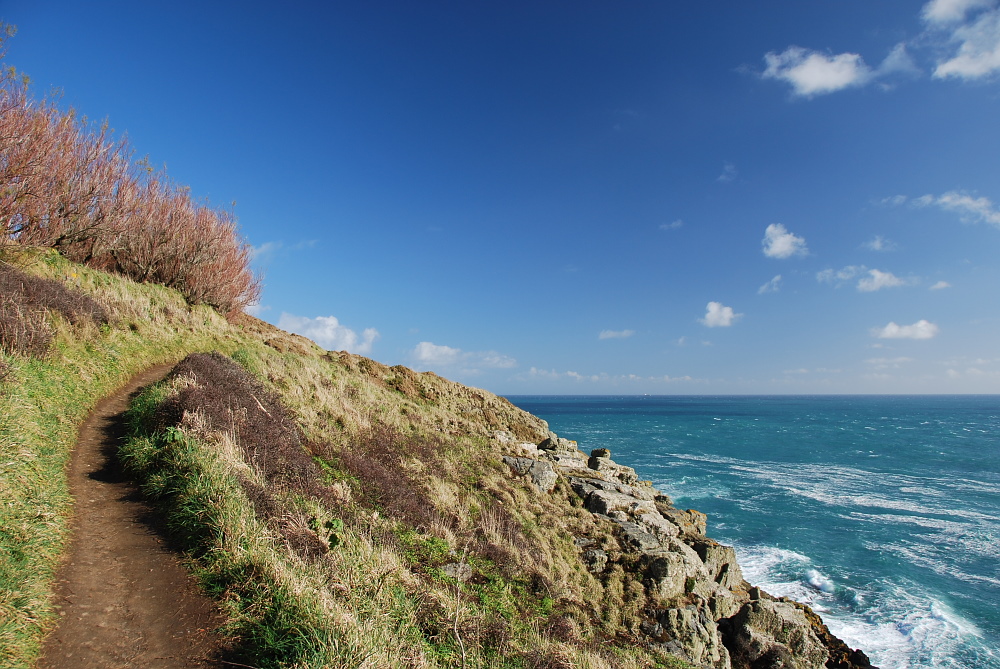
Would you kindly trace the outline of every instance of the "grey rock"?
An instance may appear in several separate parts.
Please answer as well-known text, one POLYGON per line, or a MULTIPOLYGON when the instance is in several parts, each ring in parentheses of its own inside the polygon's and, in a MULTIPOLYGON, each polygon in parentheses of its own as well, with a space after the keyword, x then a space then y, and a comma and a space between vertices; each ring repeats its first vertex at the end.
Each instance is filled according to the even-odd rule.
POLYGON ((652 631, 660 631, 657 640, 664 649, 700 667, 709 667, 713 669, 731 669, 729 650, 722 644, 716 623, 708 617, 700 607, 692 605, 681 608, 662 609, 656 612, 655 621, 652 631))
POLYGON ((621 493, 599 489, 596 489, 590 493, 586 499, 586 506, 591 512, 608 515, 612 510, 620 510, 632 515, 643 513, 657 513, 655 503, 638 499, 621 493))
POLYGON ((635 484, 638 480, 638 476, 632 468, 615 463, 608 458, 600 457, 590 457, 587 462, 588 467, 603 474, 607 477, 613 478, 623 483, 630 485, 635 484))
POLYGON ((518 475, 527 475, 535 487, 543 492, 552 492, 558 479, 558 475, 550 462, 518 457, 502 456, 502 460, 512 468, 518 475))
POLYGON ((558 475, 550 462, 538 461, 534 461, 528 471, 528 475, 532 483, 540 490, 547 493, 552 492, 558 479, 558 475))
POLYGON ((747 669, 758 666, 773 667, 777 669, 823 669, 829 656, 827 649, 814 632, 803 612, 791 603, 760 598, 743 605, 735 616, 720 622, 724 640, 734 659, 739 657, 739 663, 734 663, 734 669, 747 669))
POLYGON ((618 482, 605 480, 597 478, 584 478, 584 480, 592 486, 608 491, 621 493, 645 501, 653 501, 656 497, 656 492, 651 488, 628 485, 618 482))
POLYGON ((693 537, 699 537, 705 535, 707 528, 707 518, 705 514, 694 510, 679 510, 668 507, 662 503, 658 503, 658 508, 661 514, 680 529, 681 533, 693 537))
POLYGON ((643 556, 642 563, 646 577, 652 585, 652 589, 656 596, 665 601, 679 597, 685 594, 688 574, 683 556, 677 553, 664 549, 647 551, 643 556))
POLYGON ((735 550, 731 547, 722 545, 706 537, 693 542, 689 544, 695 551, 704 564, 711 579, 725 588, 731 590, 740 588, 743 582, 743 575, 736 558, 735 550))
POLYGON ((502 456, 503 462, 507 464, 519 475, 525 475, 536 461, 529 458, 506 456, 502 456))
POLYGON ((451 563, 444 565, 440 570, 447 576, 463 582, 469 580, 473 574, 473 570, 468 564, 462 563, 451 563))
POLYGON ((608 561, 608 556, 605 551, 598 549, 588 549, 582 554, 582 558, 587 567, 588 571, 595 573, 602 573, 606 569, 608 561))

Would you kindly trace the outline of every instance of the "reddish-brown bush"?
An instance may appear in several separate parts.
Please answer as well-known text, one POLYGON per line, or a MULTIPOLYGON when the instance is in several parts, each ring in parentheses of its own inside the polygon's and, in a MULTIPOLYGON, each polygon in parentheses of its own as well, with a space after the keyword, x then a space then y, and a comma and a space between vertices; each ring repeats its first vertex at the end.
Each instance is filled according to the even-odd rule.
MULTIPOLYGON (((35 101, 29 93, 26 81, 10 68, 0 70, 0 242, 55 248, 71 259, 143 281, 160 283, 178 289, 192 304, 205 303, 230 316, 259 300, 260 280, 250 268, 251 249, 240 237, 233 212, 194 201, 188 189, 173 184, 167 177, 133 161, 133 151, 126 138, 115 138, 106 124, 94 125, 71 110, 62 112, 51 100, 35 101)), ((5 53, 0 35, 0 64, 5 53)), ((9 38, 11 27, 0 24, 9 38)))

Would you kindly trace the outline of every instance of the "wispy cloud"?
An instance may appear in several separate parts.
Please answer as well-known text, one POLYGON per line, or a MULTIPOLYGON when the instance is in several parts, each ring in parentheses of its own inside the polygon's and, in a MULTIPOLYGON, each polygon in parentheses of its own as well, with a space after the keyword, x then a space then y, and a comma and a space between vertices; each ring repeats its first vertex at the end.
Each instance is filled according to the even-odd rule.
POLYGON ((721 173, 716 180, 721 183, 732 183, 738 176, 738 171, 735 165, 730 162, 725 162, 721 173))
POLYGON ((734 312, 733 308, 726 306, 719 302, 712 301, 707 304, 705 317, 698 321, 708 327, 728 327, 732 325, 744 315, 740 314, 734 312))
POLYGON ((878 370, 893 369, 897 369, 908 363, 913 362, 914 358, 905 357, 887 358, 884 357, 880 358, 872 358, 865 361, 867 364, 872 365, 874 369, 878 370))
POLYGON ((882 339, 907 339, 922 340, 934 338, 939 333, 939 329, 937 325, 926 320, 921 320, 911 325, 898 325, 894 321, 881 328, 876 328, 872 330, 873 336, 882 339))
POLYGON ((866 277, 861 278, 857 285, 857 290, 861 292, 874 292, 886 288, 903 286, 908 282, 897 277, 890 272, 885 272, 875 269, 871 269, 866 277))
POLYGON ((876 269, 870 269, 863 265, 849 265, 838 270, 828 269, 818 272, 816 276, 818 282, 833 284, 839 286, 858 278, 856 289, 860 292, 875 292, 887 288, 916 284, 915 279, 904 279, 896 276, 890 272, 883 271, 876 269))
POLYGON ((950 283, 942 280, 937 282, 931 286, 930 286, 929 290, 941 290, 946 289, 952 287, 950 283))
POLYGON ((816 278, 820 283, 842 284, 852 280, 867 271, 866 267, 862 265, 858 266, 850 265, 852 266, 846 266, 840 270, 828 269, 823 270, 817 273, 816 278))
POLYGON ((949 24, 965 20, 966 16, 970 11, 987 7, 993 4, 993 0, 932 0, 926 3, 921 12, 922 18, 929 23, 938 25, 949 24))
POLYGON ((328 350, 341 350, 353 353, 366 355, 371 352, 373 343, 381 336, 375 328, 367 328, 359 336, 357 332, 340 324, 338 319, 333 316, 322 316, 314 318, 302 317, 283 312, 279 318, 278 327, 306 337, 328 350))
POLYGON ((775 223, 767 226, 762 243, 764 255, 771 258, 784 259, 794 256, 803 256, 808 254, 808 249, 804 238, 795 235, 790 232, 781 223, 775 223))
POLYGON ((863 244, 863 248, 872 251, 879 252, 883 252, 895 250, 897 248, 895 243, 879 235, 877 235, 871 240, 863 244))
POLYGON ((627 329, 618 331, 608 330, 603 330, 599 333, 598 338, 600 340, 629 338, 635 334, 634 330, 627 329))
POLYGON ((554 369, 548 370, 535 367, 531 367, 528 373, 528 377, 553 381, 566 380, 581 384, 589 383, 594 384, 599 383, 613 385, 623 385, 635 383, 661 383, 665 384, 696 381, 693 377, 687 375, 678 377, 669 375, 653 376, 647 376, 632 374, 611 375, 607 373, 585 374, 574 371, 568 371, 560 372, 554 369))
POLYGON ((976 197, 964 191, 949 191, 939 196, 925 195, 913 200, 913 204, 919 207, 936 206, 944 210, 957 213, 964 222, 972 223, 981 222, 1000 227, 1000 211, 988 197, 976 197))
POLYGON ((266 242, 258 246, 251 246, 251 259, 258 262, 265 262, 269 261, 282 252, 292 252, 315 247, 317 240, 306 240, 291 245, 287 245, 281 241, 272 241, 266 242))
POLYGON ((933 74, 935 78, 953 77, 965 80, 981 79, 1000 71, 1000 8, 996 7, 996 0, 935 0, 924 6, 924 17, 932 27, 944 30, 948 43, 957 46, 945 59, 938 62, 933 74))
POLYGON ((663 223, 659 225, 659 228, 663 230, 675 230, 681 228, 684 224, 683 220, 677 219, 669 223, 663 223))
POLYGON ((780 274, 775 276, 770 280, 758 288, 758 294, 763 294, 777 292, 780 290, 780 285, 782 281, 782 277, 780 274))
POLYGON ((436 344, 424 341, 417 344, 410 354, 416 368, 422 371, 429 370, 455 370, 467 374, 479 374, 483 368, 490 369, 507 369, 517 367, 517 359, 492 351, 472 352, 449 346, 436 344))

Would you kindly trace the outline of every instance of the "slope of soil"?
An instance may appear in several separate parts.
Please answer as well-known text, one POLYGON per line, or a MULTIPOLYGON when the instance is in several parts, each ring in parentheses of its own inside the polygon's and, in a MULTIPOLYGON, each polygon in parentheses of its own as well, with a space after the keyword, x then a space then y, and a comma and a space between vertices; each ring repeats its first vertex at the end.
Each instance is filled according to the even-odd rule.
POLYGON ((61 621, 45 642, 39 668, 136 667, 162 668, 219 666, 213 660, 222 641, 212 631, 221 624, 221 617, 212 602, 198 593, 191 578, 154 529, 148 508, 141 500, 137 488, 122 476, 114 454, 123 430, 120 416, 134 390, 162 378, 170 366, 157 366, 133 378, 127 386, 101 401, 82 425, 68 476, 75 502, 71 548, 57 578, 56 603, 61 621))

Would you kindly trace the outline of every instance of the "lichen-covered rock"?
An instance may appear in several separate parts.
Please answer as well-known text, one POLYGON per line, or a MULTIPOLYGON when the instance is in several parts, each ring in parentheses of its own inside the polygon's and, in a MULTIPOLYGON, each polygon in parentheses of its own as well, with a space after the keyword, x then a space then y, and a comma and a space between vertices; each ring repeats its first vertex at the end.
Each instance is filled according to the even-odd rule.
POLYGON ((863 653, 852 650, 833 636, 809 608, 786 600, 777 600, 745 582, 734 549, 706 537, 707 517, 696 510, 676 510, 669 497, 660 493, 646 481, 641 482, 633 469, 613 462, 607 449, 594 449, 588 457, 571 442, 551 434, 536 447, 537 458, 503 458, 517 472, 526 476, 544 468, 546 480, 531 479, 538 489, 551 490, 558 476, 563 476, 594 517, 615 525, 621 552, 606 553, 587 538, 576 539, 584 565, 594 575, 606 574, 611 564, 642 581, 648 601, 647 618, 640 628, 657 646, 700 667, 720 669, 860 669, 871 667, 863 653))
POLYGON ((614 462, 608 457, 603 457, 591 456, 587 462, 587 466, 591 469, 599 472, 608 477, 612 478, 629 485, 636 483, 639 479, 634 469, 626 466, 620 465, 614 462))
POLYGON ((681 510, 668 506, 669 502, 664 502, 657 498, 657 507, 661 515, 668 520, 678 526, 682 534, 692 537, 697 537, 704 536, 707 530, 707 516, 703 513, 693 510, 681 510))
POLYGON ((702 537, 689 543, 704 563, 711 579, 725 588, 731 590, 741 588, 744 581, 742 572, 736 558, 735 550, 731 547, 722 545, 715 541, 706 537, 702 537))
POLYGON ((689 605, 683 607, 657 610, 642 628, 663 649, 700 667, 709 667, 713 669, 730 669, 731 665, 728 650, 721 642, 716 623, 707 616, 702 608, 696 605, 689 605))
POLYGON ((502 456, 502 460, 514 470, 518 475, 526 475, 534 486, 541 491, 548 493, 553 490, 558 479, 558 475, 550 462, 521 457, 502 456))
POLYGON ((720 627, 726 646, 730 649, 733 669, 755 669, 760 666, 778 669, 824 669, 829 654, 823 642, 817 637, 803 611, 789 602, 763 598, 746 603, 735 616, 720 622, 720 627))
POLYGON ((609 559, 607 554, 604 550, 596 549, 588 549, 582 553, 582 558, 588 570, 593 573, 601 573, 605 571, 609 559))

